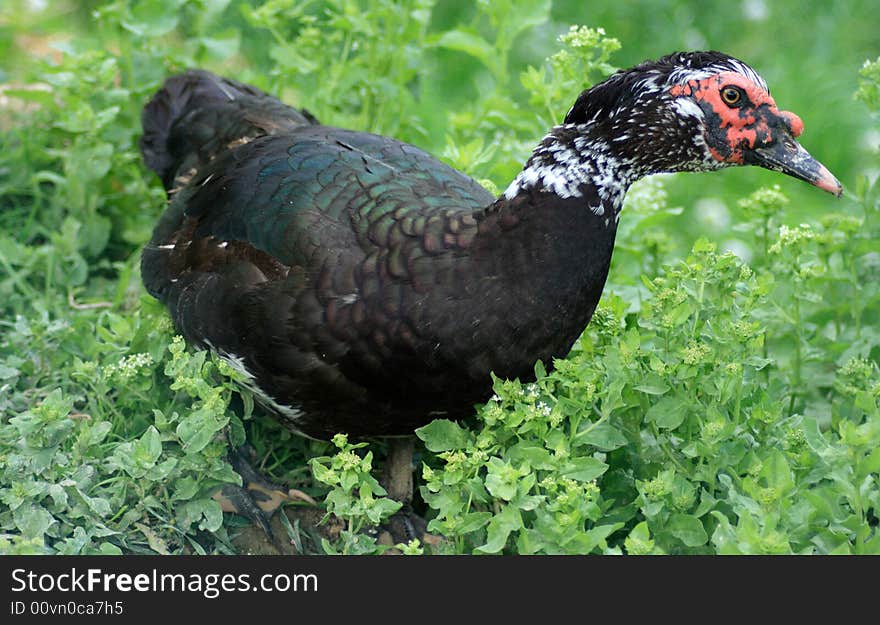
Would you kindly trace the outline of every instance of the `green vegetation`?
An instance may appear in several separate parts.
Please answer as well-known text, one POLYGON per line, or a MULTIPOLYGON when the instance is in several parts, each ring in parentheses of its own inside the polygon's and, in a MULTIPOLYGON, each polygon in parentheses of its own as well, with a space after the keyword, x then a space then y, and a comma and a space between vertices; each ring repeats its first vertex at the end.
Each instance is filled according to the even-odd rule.
POLYGON ((244 520, 223 513, 211 496, 220 484, 238 481, 226 459, 227 444, 251 441, 259 470, 318 499, 344 526, 332 534, 285 519, 285 531, 301 552, 372 553, 385 549, 367 529, 396 508, 375 479, 384 454, 382 442, 308 441, 279 428, 235 381, 236 372, 204 352, 190 352, 174 334, 163 308, 143 292, 138 274, 139 253, 164 205, 163 192, 137 153, 140 108, 167 74, 189 66, 205 66, 259 86, 335 125, 391 134, 430 150, 496 189, 508 184, 545 130, 562 116, 581 88, 620 67, 679 48, 714 47, 742 57, 763 72, 779 104, 805 118, 804 144, 846 183, 847 195, 841 202, 796 181, 753 169, 650 179, 633 189, 624 212, 610 281, 597 314, 571 353, 549 373, 538 363, 535 384, 496 379, 494 396, 460 424, 439 420, 421 429, 419 486, 430 529, 448 538, 441 545, 402 545, 405 553, 880 553, 880 186, 862 175, 880 169, 876 115, 880 108, 880 63, 875 26, 859 16, 880 14, 876 0, 807 7, 793 1, 748 3, 734 16, 729 2, 655 1, 585 10, 582 2, 447 0, 268 2, 259 5, 227 0, 59 2, 39 11, 24 1, 5 2, 0 11, 0 344, 0 553, 234 553, 244 520))

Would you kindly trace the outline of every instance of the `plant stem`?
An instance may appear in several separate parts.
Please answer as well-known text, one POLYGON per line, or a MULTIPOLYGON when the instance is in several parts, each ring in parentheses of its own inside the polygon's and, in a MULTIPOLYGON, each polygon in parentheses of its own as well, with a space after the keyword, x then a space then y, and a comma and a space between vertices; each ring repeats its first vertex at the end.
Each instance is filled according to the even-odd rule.
POLYGON ((699 324, 705 287, 705 279, 701 277, 698 287, 697 302, 697 307, 695 312, 692 332, 692 337, 697 338, 698 336, 699 324))
POLYGON ((800 299, 795 295, 794 300, 795 349, 794 376, 792 383, 792 391, 788 411, 789 418, 793 413, 794 405, 800 390, 802 383, 801 371, 802 365, 802 328, 800 308, 800 299))

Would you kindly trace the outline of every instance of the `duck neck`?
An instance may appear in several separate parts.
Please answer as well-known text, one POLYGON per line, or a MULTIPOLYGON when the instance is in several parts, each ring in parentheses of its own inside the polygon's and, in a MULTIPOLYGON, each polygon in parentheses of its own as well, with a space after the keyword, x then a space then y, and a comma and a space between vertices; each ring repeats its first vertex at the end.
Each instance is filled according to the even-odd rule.
POLYGON ((554 128, 535 150, 522 171, 504 193, 482 213, 470 256, 473 272, 482 278, 473 282, 482 286, 474 296, 480 300, 481 320, 495 319, 501 332, 519 346, 521 358, 499 350, 497 362, 490 363, 498 375, 516 376, 527 375, 537 357, 547 363, 566 354, 592 317, 607 279, 617 227, 617 220, 627 188, 641 173, 628 161, 618 156, 611 143, 583 127, 567 125, 554 128))
POLYGON ((551 204, 570 199, 581 202, 584 208, 610 226, 618 220, 624 197, 630 185, 648 172, 632 159, 624 155, 620 148, 630 138, 624 133, 609 138, 606 124, 588 123, 584 124, 564 124, 553 128, 535 149, 523 168, 498 201, 516 202, 517 198, 530 197, 538 204, 551 204))

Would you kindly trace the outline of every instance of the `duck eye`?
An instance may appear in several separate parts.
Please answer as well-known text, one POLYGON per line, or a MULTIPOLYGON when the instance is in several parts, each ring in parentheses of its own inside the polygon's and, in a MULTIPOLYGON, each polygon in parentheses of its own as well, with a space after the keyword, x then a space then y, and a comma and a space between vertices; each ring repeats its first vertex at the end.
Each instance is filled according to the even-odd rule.
POLYGON ((735 106, 741 103, 742 93, 737 87, 728 86, 721 89, 721 99, 729 106, 735 106))

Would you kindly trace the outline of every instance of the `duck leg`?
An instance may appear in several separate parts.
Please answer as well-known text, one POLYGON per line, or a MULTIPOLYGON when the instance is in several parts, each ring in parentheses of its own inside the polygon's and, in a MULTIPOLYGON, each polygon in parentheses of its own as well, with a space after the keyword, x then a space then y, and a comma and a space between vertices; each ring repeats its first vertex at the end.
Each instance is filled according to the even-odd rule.
POLYGON ((390 517, 384 525, 380 534, 380 541, 391 545, 409 542, 416 538, 423 544, 437 544, 439 537, 427 533, 427 521, 412 510, 411 504, 413 497, 413 459, 415 438, 411 436, 390 438, 388 453, 385 469, 385 487, 389 497, 403 504, 400 510, 390 517))
POLYGON ((414 437, 409 436, 391 438, 388 452, 388 456, 385 468, 385 476, 386 488, 389 497, 407 506, 411 503, 413 496, 413 471, 414 437))
POLYGON ((275 537, 268 519, 286 502, 295 501, 304 501, 316 506, 315 500, 308 495, 296 489, 286 489, 269 481, 250 464, 244 446, 230 452, 229 460, 233 468, 242 478, 242 486, 229 484, 224 486, 212 497, 219 502, 224 512, 233 512, 246 517, 263 530, 271 542, 275 543, 275 537))

